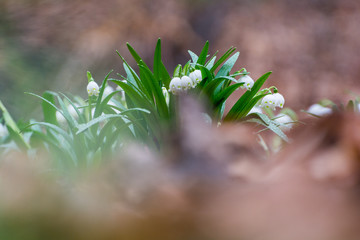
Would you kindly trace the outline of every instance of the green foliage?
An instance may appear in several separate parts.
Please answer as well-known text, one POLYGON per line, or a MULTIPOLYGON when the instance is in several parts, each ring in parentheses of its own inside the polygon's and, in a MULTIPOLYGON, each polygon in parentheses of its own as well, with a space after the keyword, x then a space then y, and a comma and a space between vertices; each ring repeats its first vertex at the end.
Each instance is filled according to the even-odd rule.
MULTIPOLYGON (((163 62, 161 55, 161 40, 159 39, 155 47, 152 71, 132 46, 127 42, 127 47, 138 66, 137 70, 133 69, 123 57, 117 52, 123 62, 125 76, 117 74, 121 79, 110 78, 111 72, 104 78, 99 88, 98 96, 89 96, 88 100, 78 97, 69 97, 64 94, 47 91, 41 96, 33 93, 27 93, 40 99, 43 112, 43 122, 31 121, 21 131, 1 103, 0 107, 11 137, 21 149, 32 149, 45 148, 52 154, 59 169, 81 168, 91 166, 98 163, 106 156, 124 145, 125 139, 134 139, 142 142, 150 147, 161 150, 165 145, 166 138, 173 130, 178 128, 178 100, 186 94, 192 95, 200 100, 205 99, 209 106, 206 115, 217 124, 223 121, 251 121, 262 125, 279 135, 283 140, 287 141, 287 137, 280 129, 281 124, 263 114, 248 114, 255 105, 265 96, 271 92, 267 89, 260 89, 272 72, 266 73, 257 80, 250 90, 245 91, 231 108, 229 112, 225 113, 226 100, 239 88, 245 84, 235 78, 249 74, 244 68, 237 71, 232 71, 240 55, 233 46, 220 57, 217 52, 209 57, 209 42, 206 42, 199 55, 189 50, 191 60, 184 65, 179 64, 174 70, 172 77, 163 62), (170 90, 172 78, 177 77, 189 76, 194 70, 200 70, 202 79, 197 82, 192 81, 192 88, 175 95, 166 91, 170 90), (108 85, 108 81, 115 83, 120 90, 105 94, 105 90, 108 85), (23 136, 24 132, 28 133, 29 137, 26 141, 23 136)), ((88 82, 95 81, 90 72, 87 73, 88 82)))

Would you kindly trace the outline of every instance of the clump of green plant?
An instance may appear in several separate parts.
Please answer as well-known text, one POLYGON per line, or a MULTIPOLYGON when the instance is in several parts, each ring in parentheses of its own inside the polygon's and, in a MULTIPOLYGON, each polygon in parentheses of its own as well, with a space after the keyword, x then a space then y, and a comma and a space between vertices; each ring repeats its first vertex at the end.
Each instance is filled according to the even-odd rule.
POLYGON ((271 130, 287 142, 287 138, 281 128, 284 124, 271 114, 276 107, 282 108, 286 100, 278 91, 276 87, 261 89, 271 72, 266 73, 254 82, 245 68, 233 71, 234 66, 239 56, 239 52, 233 47, 220 56, 216 53, 209 57, 209 45, 207 41, 199 55, 189 50, 191 59, 186 64, 177 66, 170 75, 161 58, 161 39, 156 44, 154 55, 153 67, 151 70, 131 45, 127 44, 128 49, 138 66, 137 70, 131 67, 125 59, 117 52, 123 62, 125 76, 117 74, 118 78, 111 78, 109 73, 99 86, 88 71, 87 100, 77 96, 71 97, 64 94, 47 91, 42 96, 32 93, 27 93, 41 99, 44 118, 42 122, 32 120, 21 132, 4 107, 2 108, 4 119, 12 139, 21 149, 32 150, 42 148, 47 149, 54 157, 58 166, 64 169, 91 166, 99 162, 107 156, 123 146, 127 138, 137 140, 152 148, 160 150, 164 147, 168 135, 179 127, 178 107, 179 101, 186 94, 207 102, 208 106, 206 114, 216 126, 224 121, 251 121, 262 125, 271 130), (229 111, 225 113, 226 100, 240 87, 245 90, 229 111), (118 86, 116 90, 109 86, 109 82, 113 82, 118 86), (268 112, 256 111, 256 108, 261 108, 268 112))

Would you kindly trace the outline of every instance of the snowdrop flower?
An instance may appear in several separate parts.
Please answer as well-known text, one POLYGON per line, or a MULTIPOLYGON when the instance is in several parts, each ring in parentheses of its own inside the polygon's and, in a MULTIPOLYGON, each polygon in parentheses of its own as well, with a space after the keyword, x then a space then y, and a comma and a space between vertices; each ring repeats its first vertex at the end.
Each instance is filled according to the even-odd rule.
POLYGON ((172 79, 169 85, 169 91, 173 93, 173 94, 177 94, 181 92, 182 91, 182 87, 181 80, 179 77, 176 77, 172 79))
POLYGON ((56 118, 57 122, 61 125, 65 125, 66 121, 65 117, 58 111, 56 111, 56 118))
POLYGON ((193 86, 193 83, 191 78, 187 76, 184 76, 180 78, 178 77, 173 78, 170 83, 169 88, 170 88, 169 91, 176 95, 177 94, 184 92, 185 92, 193 86))
POLYGON ((164 87, 162 87, 162 92, 163 94, 167 105, 169 105, 169 94, 166 88, 164 87))
POLYGON ((249 111, 248 115, 254 113, 262 113, 262 111, 261 107, 257 106, 255 106, 249 111))
POLYGON ((274 93, 273 96, 275 100, 274 101, 275 107, 278 107, 283 108, 285 101, 284 96, 279 93, 274 93))
POLYGON ((92 95, 98 96, 99 94, 99 88, 98 84, 94 81, 90 81, 87 86, 87 91, 89 96, 94 96, 92 95))
POLYGON ((332 109, 327 107, 323 107, 322 105, 318 104, 314 104, 312 105, 311 105, 307 111, 308 112, 315 115, 320 116, 324 116, 332 113, 332 109))
MULTIPOLYGON (((64 125, 66 122, 66 120, 64 116, 58 111, 56 111, 56 117, 57 121, 60 125, 64 125)), ((69 113, 73 118, 78 119, 78 115, 75 109, 72 105, 69 105, 68 104, 67 109, 69 113)), ((77 106, 79 105, 75 104, 76 107, 79 107, 77 106)), ((81 112, 82 110, 80 109, 79 111, 81 112)))
POLYGON ((261 107, 265 108, 269 108, 273 110, 275 110, 276 105, 275 104, 276 99, 273 94, 268 94, 270 95, 267 95, 263 98, 261 103, 261 107))
POLYGON ((186 91, 187 90, 191 88, 193 84, 193 82, 191 78, 187 76, 183 76, 181 79, 181 81, 182 89, 186 91))
POLYGON ((105 98, 113 92, 114 92, 114 88, 112 86, 108 85, 107 85, 104 90, 103 94, 103 98, 105 98))
POLYGON ((252 88, 254 84, 254 80, 248 75, 243 75, 245 76, 240 77, 238 81, 239 82, 244 82, 243 86, 242 84, 241 87, 242 89, 246 88, 247 90, 251 90, 251 88, 252 88))
POLYGON ((192 86, 193 88, 199 83, 202 81, 202 75, 200 70, 196 70, 192 72, 189 75, 190 79, 191 77, 192 82, 192 86))
POLYGON ((3 137, 7 136, 8 134, 8 130, 6 126, 2 124, 0 124, 0 138, 3 137))
POLYGON ((285 131, 291 129, 293 125, 293 120, 289 115, 280 113, 281 114, 276 115, 275 117, 275 121, 281 124, 280 126, 279 126, 281 130, 285 131))

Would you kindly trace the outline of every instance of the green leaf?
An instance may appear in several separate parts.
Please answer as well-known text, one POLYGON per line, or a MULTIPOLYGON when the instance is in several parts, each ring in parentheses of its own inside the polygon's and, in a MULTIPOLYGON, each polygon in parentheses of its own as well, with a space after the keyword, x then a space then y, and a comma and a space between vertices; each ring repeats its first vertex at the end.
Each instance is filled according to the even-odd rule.
POLYGON ((216 56, 214 55, 205 66, 209 71, 214 65, 216 58, 216 56))
POLYGON ((129 51, 137 63, 140 64, 144 65, 146 68, 150 70, 147 65, 146 65, 138 54, 134 49, 128 42, 127 44, 126 44, 129 51))
MULTIPOLYGON (((43 100, 42 105, 43 113, 44 117, 44 121, 50 123, 55 124, 57 123, 56 116, 56 109, 47 102, 43 100)), ((55 105, 55 98, 52 92, 45 91, 43 94, 43 98, 46 99, 54 105, 55 105)))
POLYGON ((217 68, 218 67, 233 53, 236 49, 237 48, 231 47, 225 54, 220 57, 218 61, 216 61, 214 65, 210 70, 212 72, 214 72, 217 68))
POLYGON ((182 67, 182 66, 183 65, 179 64, 175 67, 173 75, 174 79, 176 77, 181 77, 182 67))
POLYGON ((171 79, 169 74, 164 65, 161 59, 161 41, 159 37, 154 54, 154 59, 153 70, 155 79, 159 79, 157 80, 161 82, 159 83, 163 83, 159 85, 165 84, 164 85, 167 89, 168 87, 171 79))
POLYGON ((6 108, 0 100, 0 109, 2 112, 3 117, 6 125, 8 129, 10 135, 13 140, 15 141, 19 148, 26 150, 31 148, 29 144, 26 142, 17 125, 6 108))
POLYGON ((70 144, 72 143, 72 139, 70 135, 65 131, 56 125, 54 124, 43 122, 34 122, 23 128, 25 129, 30 127, 34 125, 41 125, 53 130, 58 133, 62 136, 63 136, 65 140, 69 142, 70 144))
POLYGON ((160 117, 167 118, 168 116, 168 110, 164 95, 163 94, 161 87, 159 83, 154 77, 152 73, 145 67, 141 65, 140 66, 140 75, 143 76, 142 80, 146 79, 146 80, 149 84, 152 90, 153 94, 155 98, 155 103, 160 116, 160 117))
POLYGON ((205 65, 207 54, 208 56, 209 42, 210 41, 206 41, 206 42, 202 50, 196 63, 201 65, 205 65))
POLYGON ((190 50, 188 50, 188 54, 189 53, 193 63, 196 63, 198 61, 198 57, 195 53, 190 50))
POLYGON ((94 118, 99 117, 102 112, 101 102, 102 100, 103 94, 107 84, 107 81, 109 77, 113 70, 111 70, 106 76, 102 83, 97 100, 94 114, 94 118))
POLYGON ((102 121, 113 118, 124 118, 124 116, 125 112, 134 111, 140 111, 149 114, 150 112, 145 109, 139 108, 133 108, 126 111, 122 112, 118 114, 105 114, 93 119, 87 123, 78 125, 78 130, 76 133, 76 134, 80 134, 94 125, 102 121))
POLYGON ((234 105, 230 110, 226 116, 224 120, 226 121, 231 120, 235 120, 239 118, 243 112, 247 105, 252 99, 260 89, 272 72, 267 72, 269 73, 266 73, 257 80, 251 90, 252 91, 246 91, 234 105))
POLYGON ((272 131, 285 141, 288 142, 289 142, 289 140, 285 133, 279 128, 279 123, 269 119, 265 114, 259 113, 253 113, 247 116, 248 119, 245 121, 251 122, 255 122, 262 125, 266 127, 272 131))
POLYGON ((217 77, 224 76, 228 76, 230 72, 237 60, 239 56, 239 52, 237 52, 225 62, 218 72, 216 76, 217 77))
POLYGON ((213 104, 215 108, 225 102, 230 95, 237 89, 242 85, 244 84, 243 82, 241 83, 236 83, 232 85, 231 85, 223 90, 217 94, 215 95, 214 99, 213 104))

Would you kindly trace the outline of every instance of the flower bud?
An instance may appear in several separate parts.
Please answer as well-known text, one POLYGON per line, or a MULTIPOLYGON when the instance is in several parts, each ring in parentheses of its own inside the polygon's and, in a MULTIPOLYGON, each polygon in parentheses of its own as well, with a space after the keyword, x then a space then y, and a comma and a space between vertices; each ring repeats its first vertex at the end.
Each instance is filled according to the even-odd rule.
POLYGON ((162 92, 164 96, 165 100, 167 104, 168 106, 169 104, 169 94, 166 88, 164 87, 162 87, 162 92))
POLYGON ((251 90, 251 88, 252 88, 254 84, 254 80, 248 75, 243 75, 245 76, 240 77, 238 81, 238 82, 242 83, 240 82, 244 82, 243 86, 242 84, 241 87, 242 89, 246 88, 247 90, 251 90))
POLYGON ((89 96, 94 96, 92 95, 98 96, 99 94, 99 88, 98 84, 94 81, 90 81, 87 86, 87 91, 89 96))

